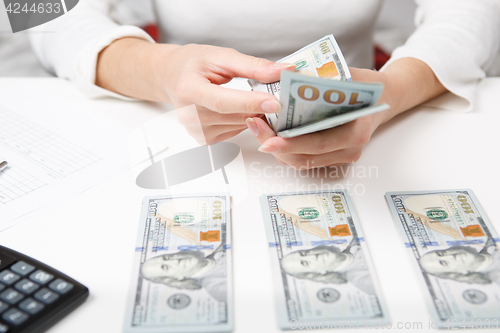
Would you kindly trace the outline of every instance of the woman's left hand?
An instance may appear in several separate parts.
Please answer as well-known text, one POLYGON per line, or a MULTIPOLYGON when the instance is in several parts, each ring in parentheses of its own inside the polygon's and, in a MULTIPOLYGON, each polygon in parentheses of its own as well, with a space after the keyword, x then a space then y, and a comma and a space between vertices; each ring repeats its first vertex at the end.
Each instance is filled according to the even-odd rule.
POLYGON ((375 130, 382 124, 395 116, 443 93, 446 89, 437 78, 430 67, 420 60, 412 58, 401 58, 391 63, 381 72, 366 69, 350 68, 353 81, 368 82, 380 82, 385 86, 378 103, 387 103, 391 107, 384 111, 360 118, 341 126, 322 131, 291 138, 285 138, 277 137, 274 132, 262 118, 247 118, 247 125, 254 134, 261 145, 260 151, 273 154, 280 162, 291 166, 297 169, 306 169, 329 166, 336 166, 357 161, 360 157, 363 149, 370 139, 375 130))
MULTIPOLYGON (((307 169, 330 166, 339 166, 345 163, 351 163, 357 161, 361 156, 363 148, 369 141, 376 128, 384 121, 387 111, 363 117, 338 127, 333 128, 292 138, 284 138, 276 136, 274 132, 262 118, 247 118, 247 125, 261 145, 259 151, 273 154, 280 162, 298 169, 307 169)), ((385 80, 384 76, 381 72, 351 68, 351 73, 355 81, 362 81, 381 82, 385 80)), ((387 87, 380 99, 381 103, 386 101, 387 87)))
POLYGON ((284 138, 276 136, 274 132, 264 120, 260 118, 248 118, 246 123, 261 145, 259 151, 273 154, 277 160, 284 164, 291 166, 297 169, 307 169, 330 166, 339 166, 345 163, 351 163, 356 161, 360 158, 363 148, 368 142, 372 134, 381 122, 376 114, 357 119, 341 126, 292 138, 284 138))

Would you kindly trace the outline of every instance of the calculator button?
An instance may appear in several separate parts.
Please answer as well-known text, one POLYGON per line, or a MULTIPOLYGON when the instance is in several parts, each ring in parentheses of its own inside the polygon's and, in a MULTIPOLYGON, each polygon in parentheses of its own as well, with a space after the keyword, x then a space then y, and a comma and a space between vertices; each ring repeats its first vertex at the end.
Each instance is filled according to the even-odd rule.
POLYGON ((17 303, 23 299, 24 297, 21 293, 13 289, 10 288, 0 293, 0 299, 9 303, 12 304, 12 305, 17 303))
POLYGON ((8 322, 15 325, 19 325, 21 324, 28 319, 28 315, 14 308, 11 308, 2 315, 2 318, 8 322))
POLYGON ((18 305, 20 309, 33 315, 43 310, 44 306, 44 305, 37 301, 31 298, 29 298, 24 300, 18 305))
POLYGON ((1 324, 0 325, 0 333, 7 333, 9 329, 9 327, 5 325, 1 324))
POLYGON ((40 286, 38 284, 26 279, 23 279, 15 284, 14 288, 26 294, 30 294, 37 290, 40 286))
POLYGON ((35 270, 35 267, 26 263, 22 261, 20 261, 10 267, 11 270, 23 276, 25 276, 35 270))
POLYGON ((0 272, 0 282, 4 283, 5 284, 10 285, 19 280, 20 278, 20 276, 8 270, 7 270, 0 272))
POLYGON ((30 275, 30 279, 34 281, 43 285, 47 283, 53 279, 54 277, 53 275, 45 272, 41 270, 38 270, 36 271, 30 275))
POLYGON ((73 288, 73 284, 67 282, 61 279, 57 279, 55 280, 49 284, 49 288, 61 294, 65 294, 73 288))
POLYGON ((7 308, 10 308, 8 307, 10 306, 5 303, 0 301, 0 313, 4 312, 7 308))
POLYGON ((0 291, 4 290, 6 288, 5 285, 4 285, 0 283, 0 291))
POLYGON ((46 304, 50 304, 57 300, 59 298, 58 294, 48 289, 44 288, 38 291, 34 294, 34 298, 46 304))

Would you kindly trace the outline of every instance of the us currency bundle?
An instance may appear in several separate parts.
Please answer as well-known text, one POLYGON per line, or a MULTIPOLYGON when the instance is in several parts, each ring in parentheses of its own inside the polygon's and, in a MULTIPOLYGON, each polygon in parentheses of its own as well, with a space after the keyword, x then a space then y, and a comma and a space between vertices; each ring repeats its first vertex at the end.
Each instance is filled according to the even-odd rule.
POLYGON ((472 190, 458 190, 415 192, 390 192, 385 195, 398 230, 426 288, 426 294, 429 308, 440 328, 455 329, 467 327, 482 328, 497 327, 500 320, 500 250, 498 246, 498 236, 472 190))
POLYGON ((388 315, 369 255, 360 226, 354 213, 352 204, 347 193, 342 190, 318 193, 299 193, 264 195, 261 199, 261 206, 271 257, 277 306, 278 324, 282 329, 292 329, 312 323, 325 322, 331 327, 347 327, 354 322, 359 326, 368 325, 383 325, 389 322, 388 315))
POLYGON ((379 83, 366 83, 352 82, 349 70, 339 47, 332 34, 323 38, 280 60, 277 62, 291 63, 295 65, 295 73, 283 71, 279 82, 264 84, 254 80, 249 80, 250 85, 254 91, 261 91, 273 94, 280 100, 282 107, 278 114, 270 114, 266 115, 269 124, 278 135, 285 137, 292 137, 331 128, 370 114, 382 111, 389 107, 385 104, 376 105, 383 89, 383 85, 379 83))
MULTIPOLYGON (((309 193, 268 194, 261 197, 261 207, 271 258, 279 328, 292 329, 322 323, 323 327, 382 327, 389 323, 388 311, 384 301, 362 231, 349 196, 344 190, 309 193)), ((149 197, 144 199, 124 328, 124 332, 230 332, 233 328, 229 196, 224 194, 149 197)), ((460 327, 497 327, 500 320, 500 255, 498 235, 471 190, 448 190, 420 192, 389 192, 386 197, 398 229, 425 286, 428 305, 439 328, 456 329, 460 327)))
POLYGON ((233 330, 231 245, 230 232, 229 195, 210 194, 208 195, 176 196, 162 196, 145 198, 143 202, 130 289, 123 332, 229 332, 233 330))

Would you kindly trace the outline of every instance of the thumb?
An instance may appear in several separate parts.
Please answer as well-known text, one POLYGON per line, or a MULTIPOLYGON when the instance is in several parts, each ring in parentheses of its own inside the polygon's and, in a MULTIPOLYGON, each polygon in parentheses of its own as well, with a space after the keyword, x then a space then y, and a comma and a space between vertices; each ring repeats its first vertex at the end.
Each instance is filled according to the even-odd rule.
MULTIPOLYGON (((255 117, 253 118, 247 118, 246 121, 247 125, 258 141, 261 145, 267 140, 272 137, 276 137, 275 133, 262 118, 255 117)), ((279 163, 286 165, 286 163, 275 155, 274 157, 278 160, 279 163)))
POLYGON ((252 118, 248 118, 246 119, 246 123, 251 132, 253 133, 257 140, 261 145, 268 139, 277 135, 274 132, 264 120, 260 118, 256 117, 252 118))

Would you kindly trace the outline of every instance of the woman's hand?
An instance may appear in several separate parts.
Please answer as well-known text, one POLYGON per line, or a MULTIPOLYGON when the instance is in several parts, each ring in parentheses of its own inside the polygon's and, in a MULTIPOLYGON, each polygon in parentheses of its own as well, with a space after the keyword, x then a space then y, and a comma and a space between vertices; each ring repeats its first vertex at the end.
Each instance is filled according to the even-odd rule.
POLYGON ((166 71, 171 75, 165 82, 165 90, 176 108, 195 104, 197 112, 178 112, 178 118, 180 123, 185 126, 189 134, 195 138, 200 144, 207 144, 222 141, 236 135, 247 128, 245 119, 249 117, 256 117, 265 113, 277 113, 281 106, 278 100, 272 95, 260 92, 248 92, 221 87, 218 85, 226 83, 237 77, 250 78, 266 83, 279 81, 281 70, 294 68, 290 65, 276 63, 263 59, 244 55, 232 49, 223 48, 204 45, 186 45, 175 50, 167 57, 166 71))
POLYGON ((300 170, 329 166, 339 166, 345 163, 352 163, 356 161, 360 158, 363 148, 368 142, 372 134, 381 121, 378 114, 374 114, 353 121, 338 127, 333 128, 292 138, 286 138, 278 137, 263 119, 259 118, 248 118, 246 123, 261 145, 259 149, 261 152, 273 154, 277 160, 284 164, 288 165, 300 170))
POLYGON ((281 69, 293 69, 293 65, 276 63, 263 59, 242 54, 233 49, 194 44, 183 46, 164 44, 153 44, 137 38, 125 38, 116 41, 100 53, 97 70, 97 84, 104 88, 132 97, 148 100, 172 103, 177 109, 191 105, 196 105, 197 112, 179 112, 178 117, 180 122, 199 143, 206 144, 224 140, 237 134, 247 128, 245 122, 246 118, 279 111, 280 103, 273 95, 261 92, 251 92, 230 89, 218 86, 238 77, 253 79, 266 83, 279 81, 281 69))
POLYGON ((278 161, 298 169, 308 169, 329 166, 336 166, 357 161, 360 157, 364 147, 369 141, 376 128, 396 115, 438 95, 446 90, 437 79, 431 69, 421 61, 410 58, 394 61, 384 72, 380 72, 362 69, 350 68, 353 81, 376 82, 384 83, 384 90, 379 100, 392 106, 387 110, 357 119, 341 126, 292 138, 285 138, 277 137, 273 131, 263 119, 254 117, 247 119, 247 125, 261 145, 260 151, 273 154, 278 161))

